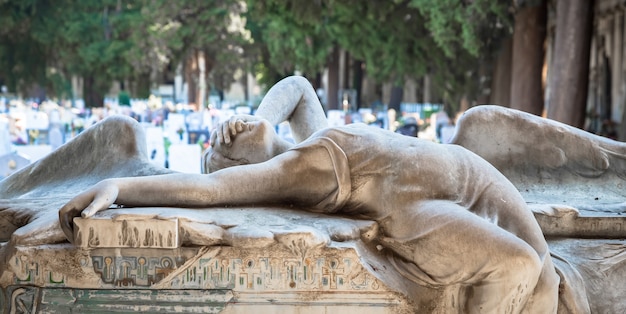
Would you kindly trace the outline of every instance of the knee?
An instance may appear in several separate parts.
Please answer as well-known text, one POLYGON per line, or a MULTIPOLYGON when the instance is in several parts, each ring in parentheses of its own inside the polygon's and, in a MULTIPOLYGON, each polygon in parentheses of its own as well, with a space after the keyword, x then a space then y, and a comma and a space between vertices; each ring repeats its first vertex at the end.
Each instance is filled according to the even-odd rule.
POLYGON ((538 281, 543 269, 543 263, 536 251, 532 249, 529 245, 516 245, 518 246, 511 247, 503 253, 502 259, 502 263, 500 270, 501 279, 509 281, 512 284, 523 284, 531 287, 538 281))

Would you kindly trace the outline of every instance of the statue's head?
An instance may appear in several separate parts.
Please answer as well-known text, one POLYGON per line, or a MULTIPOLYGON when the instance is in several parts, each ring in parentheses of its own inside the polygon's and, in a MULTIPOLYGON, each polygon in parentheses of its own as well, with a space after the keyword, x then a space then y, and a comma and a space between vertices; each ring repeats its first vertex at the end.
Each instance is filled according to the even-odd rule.
POLYGON ((211 147, 206 151, 203 157, 203 172, 207 173, 216 171, 225 168, 240 165, 259 163, 269 160, 275 156, 275 149, 274 144, 278 136, 274 130, 273 126, 266 120, 260 120, 258 121, 245 122, 243 125, 243 131, 239 132, 232 138, 230 144, 221 143, 214 135, 212 138, 211 147))

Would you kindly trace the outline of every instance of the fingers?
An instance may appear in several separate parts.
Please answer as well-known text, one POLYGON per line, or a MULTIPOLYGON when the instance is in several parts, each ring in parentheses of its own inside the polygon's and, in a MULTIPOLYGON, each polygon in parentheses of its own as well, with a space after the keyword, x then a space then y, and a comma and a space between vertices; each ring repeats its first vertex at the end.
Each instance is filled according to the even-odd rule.
POLYGON ((210 141, 210 145, 213 147, 215 147, 215 145, 217 138, 218 134, 217 130, 214 130, 211 134, 210 141))
POLYGON ((74 230, 73 219, 76 217, 80 217, 81 213, 85 206, 91 203, 93 199, 93 194, 89 190, 82 193, 75 197, 62 207, 59 211, 59 220, 61 228, 66 237, 70 243, 74 243, 74 230))
POLYGON ((75 217, 79 217, 81 212, 80 208, 76 208, 74 203, 70 202, 61 208, 59 212, 59 220, 61 228, 66 237, 70 243, 74 243, 74 229, 73 220, 75 217))
POLYGON ((236 126, 238 121, 237 117, 231 117, 228 122, 228 130, 233 137, 236 136, 238 130, 236 126))
POLYGON ((115 202, 119 194, 119 190, 116 185, 106 180, 102 181, 92 188, 93 193, 95 195, 82 212, 81 216, 84 218, 88 218, 92 216, 101 210, 106 209, 115 202))
POLYGON ((233 116, 227 121, 222 124, 216 128, 216 139, 221 143, 228 145, 232 144, 232 140, 237 134, 242 132, 246 123, 246 119, 240 116, 233 116))
POLYGON ((228 128, 228 123, 223 123, 217 127, 216 131, 218 134, 218 138, 220 143, 225 144, 229 144, 230 142, 230 136, 228 128))
POLYGON ((110 205, 114 203, 115 199, 114 197, 112 201, 110 198, 100 197, 96 197, 92 203, 84 209, 81 213, 81 217, 84 218, 89 218, 96 214, 98 212, 109 207, 110 205))

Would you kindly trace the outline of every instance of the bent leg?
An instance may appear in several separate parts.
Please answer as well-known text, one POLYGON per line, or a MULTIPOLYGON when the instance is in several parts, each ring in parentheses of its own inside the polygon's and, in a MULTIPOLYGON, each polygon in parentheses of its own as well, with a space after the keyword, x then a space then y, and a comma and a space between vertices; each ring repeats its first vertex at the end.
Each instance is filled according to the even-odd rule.
POLYGON ((326 128, 328 124, 324 111, 315 91, 310 83, 306 78, 299 76, 290 76, 280 81, 270 88, 266 95, 263 99, 255 115, 264 118, 274 125, 277 125, 282 122, 287 120, 290 124, 294 138, 298 143, 307 139, 316 131, 326 128))
POLYGON ((555 267, 550 256, 546 256, 544 260, 542 271, 537 284, 529 301, 524 309, 523 313, 556 313, 558 307, 559 289, 560 279, 555 270, 555 267))
MULTIPOLYGON (((387 243, 395 251, 412 263, 397 263, 408 267, 415 266, 412 272, 421 284, 440 286, 459 284, 468 286, 465 311, 471 313, 518 313, 522 311, 537 285, 544 263, 535 250, 520 238, 468 211, 463 207, 449 201, 424 201, 383 223, 384 232, 389 238, 387 243)), ((407 268, 399 271, 406 272, 407 268)))

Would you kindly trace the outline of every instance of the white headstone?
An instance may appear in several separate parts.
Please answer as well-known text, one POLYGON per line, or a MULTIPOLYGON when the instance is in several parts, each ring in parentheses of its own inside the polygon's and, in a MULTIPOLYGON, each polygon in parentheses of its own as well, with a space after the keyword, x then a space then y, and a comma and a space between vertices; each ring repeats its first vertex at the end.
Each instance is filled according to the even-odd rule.
POLYGON ((200 112, 195 112, 188 115, 187 114, 186 121, 188 126, 188 130, 190 131, 194 131, 201 130, 203 125, 203 114, 200 112))
POLYGON ((330 127, 345 125, 345 112, 340 110, 329 110, 327 116, 328 121, 330 127))
POLYGON ((27 111, 26 114, 26 129, 44 130, 48 130, 49 124, 48 116, 46 113, 37 111, 27 111))
POLYGON ((169 163, 169 169, 180 172, 189 173, 201 173, 201 147, 196 144, 172 144, 169 148, 169 155, 168 159, 169 163))
POLYGON ((52 147, 49 145, 16 145, 15 147, 17 152, 27 158, 32 162, 34 162, 48 155, 52 151, 52 147))
POLYGON ((455 126, 451 125, 446 125, 448 126, 443 126, 441 130, 441 143, 450 143, 450 141, 452 138, 455 132, 455 126))
POLYGON ((55 125, 57 126, 53 126, 49 129, 48 136, 48 140, 52 150, 56 150, 57 148, 63 144, 63 134, 59 125, 55 125))
POLYGON ((53 109, 55 110, 51 110, 48 115, 49 115, 49 123, 52 124, 62 124, 61 115, 58 109, 53 109))
POLYGON ((203 121, 202 128, 207 130, 211 130, 213 129, 214 121, 214 117, 212 114, 212 110, 204 110, 202 113, 203 117, 203 121))
POLYGON ((9 122, 5 117, 1 116, 0 117, 0 156, 7 154, 11 152, 11 138, 9 130, 9 122))
POLYGON ((0 156, 0 179, 2 179, 9 176, 15 172, 29 165, 31 161, 26 157, 22 155, 15 152, 11 152, 13 153, 5 154, 0 156))
POLYGON ((185 116, 182 114, 174 113, 170 113, 167 120, 164 123, 164 129, 165 135, 169 138, 172 143, 179 144, 186 143, 186 137, 185 132, 186 134, 185 116))
POLYGON ((163 130, 159 127, 146 127, 145 130, 148 155, 152 163, 161 167, 164 167, 166 158, 165 154, 164 139, 163 130))

